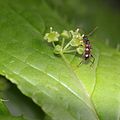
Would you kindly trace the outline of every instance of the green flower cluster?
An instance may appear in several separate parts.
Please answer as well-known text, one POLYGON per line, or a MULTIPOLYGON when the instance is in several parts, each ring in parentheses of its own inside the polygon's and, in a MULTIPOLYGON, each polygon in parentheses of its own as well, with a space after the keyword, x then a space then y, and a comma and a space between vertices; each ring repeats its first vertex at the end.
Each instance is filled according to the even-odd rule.
POLYGON ((77 52, 78 54, 82 54, 84 51, 84 47, 83 38, 79 31, 79 29, 75 30, 76 31, 71 30, 69 31, 65 30, 64 29, 62 33, 58 33, 57 31, 53 31, 52 27, 50 27, 50 32, 45 34, 44 39, 48 41, 46 42, 52 43, 52 44, 54 48, 54 53, 57 54, 72 53, 77 52))

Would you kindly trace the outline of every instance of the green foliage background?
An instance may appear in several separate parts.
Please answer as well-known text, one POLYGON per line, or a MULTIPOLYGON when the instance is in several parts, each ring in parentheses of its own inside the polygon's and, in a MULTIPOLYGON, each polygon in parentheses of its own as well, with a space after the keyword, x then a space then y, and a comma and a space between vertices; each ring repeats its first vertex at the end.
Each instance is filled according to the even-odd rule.
POLYGON ((119 8, 118 10, 103 1, 95 0, 91 1, 85 0, 48 0, 44 1, 36 0, 0 0, 0 74, 5 77, 0 78, 0 93, 1 98, 0 105, 0 119, 7 120, 78 120, 119 120, 120 118, 120 52, 119 31, 120 22, 119 8), (51 26, 57 31, 61 32, 64 29, 70 30, 71 29, 75 30, 78 26, 87 33, 91 31, 94 27, 98 26, 99 28, 90 39, 93 46, 93 54, 96 58, 94 66, 91 68, 88 64, 84 64, 79 67, 75 67, 81 59, 75 55, 65 55, 67 62, 64 58, 53 55, 53 48, 46 43, 43 39, 44 34, 48 31, 51 26), (11 84, 8 80, 12 82, 11 84), (5 80, 5 78, 9 79, 5 80))

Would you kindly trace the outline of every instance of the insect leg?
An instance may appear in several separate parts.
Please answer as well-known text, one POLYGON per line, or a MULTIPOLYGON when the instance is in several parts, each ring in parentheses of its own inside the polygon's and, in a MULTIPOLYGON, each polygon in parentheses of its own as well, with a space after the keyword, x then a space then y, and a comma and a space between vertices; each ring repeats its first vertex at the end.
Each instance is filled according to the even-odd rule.
POLYGON ((93 55, 90 56, 94 59, 93 60, 92 62, 94 63, 95 59, 93 55))
POLYGON ((85 60, 80 60, 82 61, 76 66, 79 67, 84 61, 85 60))
POLYGON ((91 61, 91 65, 89 66, 92 66, 94 64, 95 60, 94 56, 92 55, 90 56, 94 59, 92 61, 90 60, 91 61))
POLYGON ((78 68, 84 61, 84 54, 82 54, 82 58, 83 58, 77 66, 78 68))

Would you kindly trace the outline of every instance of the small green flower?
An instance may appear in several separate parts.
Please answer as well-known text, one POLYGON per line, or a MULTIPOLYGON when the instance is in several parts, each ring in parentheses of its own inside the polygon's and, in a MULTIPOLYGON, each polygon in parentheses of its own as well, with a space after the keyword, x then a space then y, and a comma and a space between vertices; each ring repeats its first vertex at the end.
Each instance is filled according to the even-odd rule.
POLYGON ((79 46, 76 50, 78 54, 83 54, 84 50, 84 47, 83 46, 79 46))
POLYGON ((81 45, 81 39, 77 38, 73 38, 70 43, 71 46, 76 47, 81 45))
POLYGON ((72 30, 69 32, 71 33, 73 38, 77 38, 82 39, 82 37, 80 33, 79 34, 79 30, 78 28, 75 32, 72 30))
POLYGON ((56 45, 54 51, 55 54, 60 54, 62 50, 62 47, 60 45, 56 45))
POLYGON ((48 41, 49 42, 54 42, 60 40, 58 39, 60 35, 58 32, 54 31, 52 31, 52 27, 50 27, 50 33, 46 33, 44 37, 44 39, 48 41))
POLYGON ((67 39, 71 37, 70 32, 66 30, 64 30, 61 34, 61 36, 67 39))
POLYGON ((80 33, 79 34, 79 30, 78 28, 75 32, 71 30, 70 32, 72 35, 72 39, 70 43, 71 46, 76 46, 76 47, 80 45, 81 45, 82 37, 80 33))

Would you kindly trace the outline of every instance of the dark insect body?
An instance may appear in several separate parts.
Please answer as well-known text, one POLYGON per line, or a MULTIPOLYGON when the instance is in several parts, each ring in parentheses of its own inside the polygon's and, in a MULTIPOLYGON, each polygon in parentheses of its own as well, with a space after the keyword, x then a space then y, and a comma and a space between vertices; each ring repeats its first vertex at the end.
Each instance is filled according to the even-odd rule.
MULTIPOLYGON (((83 37, 84 49, 84 53, 82 54, 85 61, 91 58, 92 56, 93 60, 93 61, 90 60, 92 63, 93 64, 95 60, 95 59, 91 53, 91 49, 92 49, 90 42, 87 36, 83 34, 82 37, 83 37)), ((83 61, 80 62, 80 63, 81 64, 83 61)))

